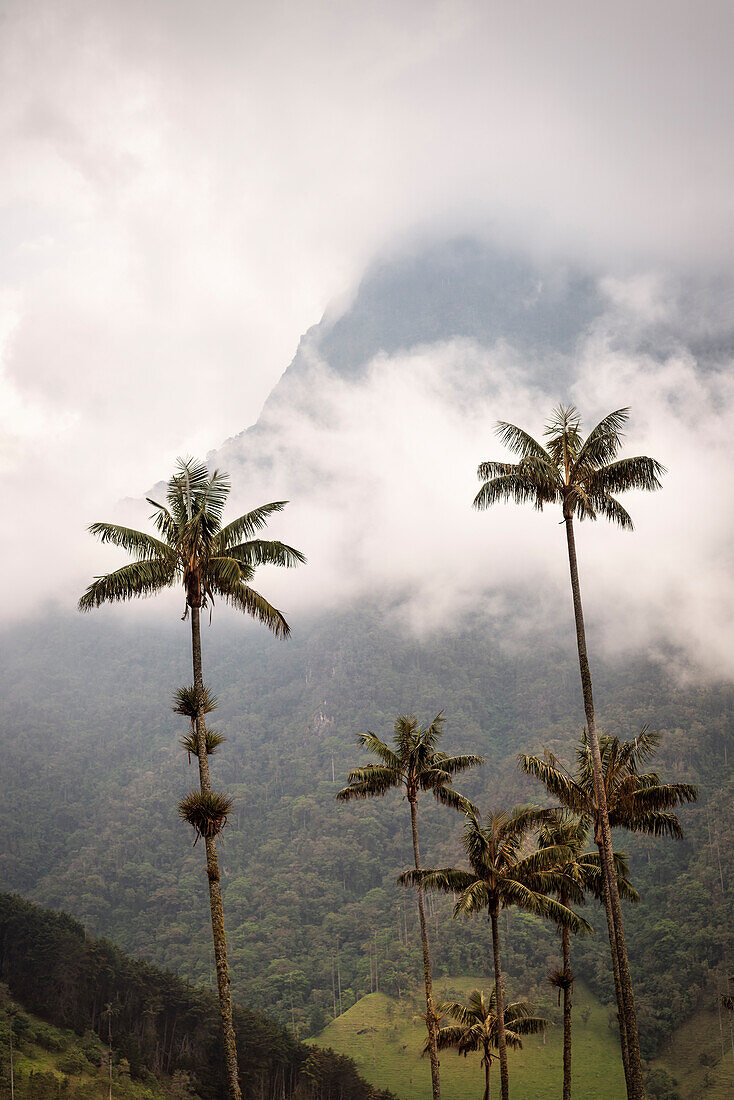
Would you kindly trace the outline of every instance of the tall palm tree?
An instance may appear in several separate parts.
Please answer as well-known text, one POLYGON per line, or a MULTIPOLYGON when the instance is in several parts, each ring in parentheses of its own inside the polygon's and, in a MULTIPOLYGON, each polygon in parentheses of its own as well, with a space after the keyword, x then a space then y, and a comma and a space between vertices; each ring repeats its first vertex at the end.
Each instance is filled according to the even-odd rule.
MULTIPOLYGON (((561 813, 555 820, 551 819, 541 828, 538 840, 539 849, 556 846, 568 849, 568 855, 555 867, 560 876, 556 897, 562 905, 584 905, 587 893, 599 898, 603 896, 603 878, 599 853, 585 853, 589 829, 586 820, 567 813, 561 813)), ((571 1100, 572 1006, 572 996, 574 977, 570 959, 570 928, 564 924, 559 927, 562 946, 562 967, 549 974, 550 983, 558 988, 559 1003, 563 995, 563 1100, 571 1100)), ((628 900, 636 901, 640 898, 629 881, 629 874, 624 853, 615 852, 614 857, 620 895, 628 900)))
MULTIPOLYGON (((443 1002, 436 1007, 438 1012, 452 1017, 459 1023, 442 1027, 438 1030, 438 1046, 440 1050, 454 1048, 465 1057, 472 1052, 482 1051, 481 1063, 485 1070, 485 1086, 483 1100, 490 1100, 491 1094, 490 1077, 491 1064, 499 1044, 499 1020, 497 1010, 496 990, 494 988, 486 1001, 483 991, 475 990, 470 993, 466 1005, 459 1002, 443 1002)), ((503 1027, 506 1047, 522 1048, 522 1036, 539 1033, 546 1028, 548 1021, 532 1014, 535 1007, 527 1002, 514 1002, 505 1006, 503 1014, 503 1027)))
POLYGON ((555 845, 524 854, 529 835, 553 817, 553 811, 530 806, 520 806, 509 812, 488 812, 483 827, 475 809, 467 809, 463 841, 471 870, 450 868, 409 871, 401 875, 400 882, 421 884, 426 888, 459 895, 454 912, 455 916, 487 910, 491 926, 498 1026, 497 1036, 500 1067, 502 1100, 509 1099, 509 1078, 507 1061, 499 933, 499 916, 501 909, 513 906, 568 926, 574 931, 590 931, 589 925, 576 914, 547 895, 558 890, 559 877, 555 867, 570 854, 568 847, 555 845))
MULTIPOLYGON (((421 868, 417 822, 417 801, 420 791, 430 791, 439 803, 464 811, 471 805, 452 788, 453 776, 484 762, 482 757, 470 754, 449 757, 437 748, 441 735, 444 720, 441 712, 426 729, 420 728, 415 715, 398 717, 394 725, 393 749, 371 732, 358 736, 359 743, 382 761, 355 769, 348 774, 348 785, 335 796, 340 801, 382 796, 394 788, 402 788, 410 808, 415 871, 420 874, 421 868)), ((426 1020, 434 1100, 440 1100, 439 1063, 436 1038, 438 1018, 435 1011, 423 884, 417 879, 417 894, 426 997, 426 1020)))
POLYGON ((546 447, 517 426, 500 421, 496 429, 502 443, 520 459, 517 463, 490 461, 479 464, 478 477, 483 483, 474 501, 474 506, 483 510, 502 500, 531 503, 539 510, 550 503, 561 507, 566 534, 582 691, 600 813, 603 871, 615 926, 620 978, 618 1006, 625 1023, 627 1039, 626 1077, 628 1096, 637 1100, 645 1097, 634 997, 625 941, 621 907, 614 866, 610 827, 604 798, 599 741, 596 729, 592 686, 587 649, 574 534, 574 518, 594 520, 601 516, 624 528, 632 529, 632 519, 615 495, 631 489, 659 490, 664 467, 657 460, 644 456, 617 459, 629 410, 623 407, 608 414, 583 439, 579 414, 573 406, 557 407, 545 429, 546 447))
POLYGON ((263 505, 222 526, 222 515, 230 487, 228 476, 216 470, 210 473, 206 465, 189 458, 177 460, 176 471, 168 482, 165 506, 147 498, 154 510, 152 517, 159 537, 110 523, 94 523, 88 530, 97 537, 134 555, 132 561, 111 573, 96 577, 79 601, 79 609, 85 612, 102 605, 151 595, 181 583, 185 592, 184 620, 190 613, 193 673, 193 684, 184 711, 193 721, 201 791, 190 794, 179 809, 205 841, 215 959, 228 1087, 231 1100, 240 1100, 237 1054, 233 1024, 220 879, 215 838, 226 820, 231 802, 211 788, 205 719, 210 696, 203 680, 200 626, 200 610, 213 606, 216 596, 266 625, 276 636, 287 637, 290 629, 283 615, 250 586, 257 565, 293 566, 306 560, 300 552, 280 542, 255 538, 273 513, 284 509, 284 500, 263 505))
MULTIPOLYGON (((599 741, 603 781, 604 804, 610 829, 619 828, 656 835, 681 836, 682 830, 673 808, 696 799, 697 791, 693 785, 682 783, 664 784, 656 772, 641 770, 658 749, 661 734, 649 731, 646 726, 637 738, 621 743, 618 738, 602 735, 599 741)), ((519 753, 518 760, 521 770, 538 778, 563 807, 581 817, 582 826, 593 828, 594 838, 603 867, 603 845, 602 814, 599 806, 590 739, 584 729, 576 753, 576 769, 573 774, 549 751, 543 757, 519 753)), ((622 1000, 620 964, 621 954, 618 941, 619 923, 611 904, 606 879, 601 882, 601 895, 606 911, 613 972, 618 1003, 622 1000)), ((625 1072, 629 1071, 630 1034, 627 1019, 619 1012, 620 1041, 625 1072)), ((624 894, 618 874, 616 884, 620 894, 624 894)))

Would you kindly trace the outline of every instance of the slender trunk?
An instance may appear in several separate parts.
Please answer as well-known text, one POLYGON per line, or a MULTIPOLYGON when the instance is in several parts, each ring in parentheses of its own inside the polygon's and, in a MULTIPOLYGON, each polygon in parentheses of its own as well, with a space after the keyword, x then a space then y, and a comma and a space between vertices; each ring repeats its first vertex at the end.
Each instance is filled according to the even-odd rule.
POLYGON ((109 1087, 109 1100, 112 1100, 112 1071, 113 1053, 112 1046, 111 1023, 111 1004, 108 1013, 108 1065, 109 1087))
MULTIPOLYGON (((209 888, 211 917, 223 1043, 228 1087, 230 1100, 241 1100, 237 1053, 232 1014, 230 983, 227 961, 223 907, 216 845, 214 837, 205 837, 207 864, 206 868, 209 888)), ((196 716, 195 727, 201 791, 208 794, 211 790, 208 760, 206 749, 204 716, 200 714, 196 716)), ((191 607, 192 649, 194 684, 199 693, 203 688, 199 608, 191 607)))
POLYGON ((491 1093, 490 1074, 491 1064, 489 1056, 489 1052, 487 1051, 485 1067, 485 1088, 483 1100, 491 1100, 491 1093))
MULTIPOLYGON (((417 888, 419 919, 422 948, 427 1011, 426 1015, 431 1071, 433 1100, 440 1100, 439 1062, 437 1044, 437 1020, 434 1003, 428 936, 426 923, 424 891, 423 885, 419 882, 417 888)), ((418 841, 416 801, 411 797, 410 803, 415 869, 421 871, 421 865, 418 841)))
MULTIPOLYGON (((610 949, 616 996, 618 1005, 623 998, 621 988, 617 942, 614 921, 605 880, 604 879, 602 898, 607 920, 610 949)), ((625 1080, 629 1081, 629 1063, 626 1028, 624 1017, 618 1013, 618 1020, 621 1052, 625 1076, 625 1080)), ((601 841, 599 840, 597 844, 601 860, 603 858, 601 841)))
POLYGON ((500 951, 498 925, 498 910, 494 905, 490 910, 495 978, 496 1009, 498 1025, 498 1049, 500 1065, 501 1100, 509 1100, 509 1077, 507 1059, 504 1013, 503 993, 501 979, 500 951))
POLYGON ((13 1043, 13 1030, 12 1032, 13 1019, 11 1015, 10 1022, 10 1076, 11 1096, 11 1100, 14 1100, 15 1093, 14 1092, 14 1066, 13 1043))
MULTIPOLYGON (((572 1024, 571 1018, 572 1008, 572 991, 570 957, 570 932, 567 926, 563 926, 561 931, 562 943, 564 983, 563 988, 563 1025, 564 1029, 563 1040, 563 1100, 571 1100, 571 1080, 572 1024)), ((567 904, 567 899, 561 898, 561 904, 567 904)))
POLYGON ((601 833, 602 868, 613 920, 620 979, 618 1006, 620 1015, 624 1020, 626 1033, 629 1071, 627 1086, 629 1100, 643 1100, 645 1096, 634 998, 627 954, 620 900, 614 863, 611 834, 603 776, 600 748, 595 722, 592 686, 588 659, 572 517, 564 508, 565 521, 582 691, 593 768, 598 820, 601 833))

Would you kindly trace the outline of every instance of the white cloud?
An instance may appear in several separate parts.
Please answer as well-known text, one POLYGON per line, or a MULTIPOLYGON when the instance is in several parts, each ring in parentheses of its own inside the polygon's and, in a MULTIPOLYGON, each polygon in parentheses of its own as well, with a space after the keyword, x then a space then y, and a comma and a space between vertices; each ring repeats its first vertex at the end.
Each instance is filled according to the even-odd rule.
MULTIPOLYGON (((579 2, 492 4, 471 0, 364 4, 235 2, 78 0, 7 1, 0 6, 0 126, 5 166, 0 176, 0 292, 15 313, 3 357, 5 502, 0 541, 3 573, 17 579, 4 611, 15 614, 52 595, 67 602, 99 564, 98 550, 83 533, 87 521, 111 514, 119 497, 141 494, 168 470, 178 452, 204 452, 251 422, 305 330, 333 298, 349 294, 370 256, 404 242, 411 232, 487 232, 542 252, 557 250, 607 269, 620 286, 620 271, 683 264, 715 267, 730 260, 732 231, 732 68, 728 54, 734 13, 729 4, 631 3, 604 8, 579 2), (19 514, 27 531, 22 550, 13 531, 19 514), (54 561, 49 566, 45 547, 50 525, 54 532, 54 561)), ((386 518, 351 553, 360 569, 373 570, 385 538, 397 538, 390 552, 402 569, 412 560, 402 518, 443 545, 442 507, 463 494, 477 457, 469 440, 485 436, 495 408, 490 400, 459 410, 439 374, 449 368, 446 348, 430 370, 415 351, 400 385, 378 366, 362 399, 384 410, 391 431, 399 432, 398 413, 426 423, 432 453, 418 455, 418 443, 379 443, 429 495, 427 516, 415 499, 380 490, 386 518), (411 380, 425 392, 409 396, 411 380)), ((338 456, 359 455, 349 492, 359 499, 374 449, 347 394, 330 441, 338 456)), ((331 505, 323 499, 321 541, 327 554, 331 505)), ((455 514, 463 542, 481 520, 455 514)), ((532 416, 522 385, 509 409, 532 416)), ((653 287, 629 290, 644 307, 653 287)))
MULTIPOLYGON (((480 515, 471 509, 478 461, 504 455, 492 429, 497 419, 510 419, 540 437, 544 421, 559 397, 536 386, 509 347, 483 348, 468 341, 449 341, 374 360, 365 376, 349 382, 316 361, 271 404, 257 432, 232 441, 215 456, 234 475, 233 509, 246 508, 275 491, 294 500, 279 524, 280 535, 306 551, 311 562, 304 573, 266 576, 265 590, 287 610, 335 608, 355 598, 393 605, 392 612, 418 632, 449 629, 479 609, 511 611, 514 599, 534 621, 555 615, 570 627, 570 603, 564 530, 556 512, 502 505, 480 515)), ((629 405, 633 411, 624 452, 653 454, 668 467, 662 493, 630 493, 624 500, 637 525, 632 534, 602 523, 578 525, 577 536, 587 617, 596 642, 611 651, 649 650, 716 676, 734 674, 734 571, 731 564, 734 527, 729 488, 734 446, 734 377, 729 368, 704 372, 683 345, 664 358, 618 348, 617 334, 661 317, 660 295, 639 294, 639 278, 625 290, 617 286, 610 310, 594 327, 580 347, 571 397, 583 413, 587 429, 611 409, 629 405)))

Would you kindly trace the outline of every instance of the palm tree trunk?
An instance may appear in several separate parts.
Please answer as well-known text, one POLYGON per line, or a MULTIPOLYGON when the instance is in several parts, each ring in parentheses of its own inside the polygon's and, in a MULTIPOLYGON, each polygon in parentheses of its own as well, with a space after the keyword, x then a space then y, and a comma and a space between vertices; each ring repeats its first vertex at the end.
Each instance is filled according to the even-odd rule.
MULTIPOLYGON (((564 977, 563 996, 563 1025, 564 1029, 563 1040, 563 1100, 571 1100, 571 1084, 572 1022, 571 1018, 572 1010, 572 995, 570 953, 570 932, 567 926, 563 926, 561 934, 562 938, 563 968, 564 977)), ((567 901, 562 898, 561 903, 565 905, 567 901)))
POLYGON ((635 1005, 625 939, 623 922, 613 855, 611 834, 602 769, 600 748, 595 722, 592 686, 588 659, 576 553, 572 514, 564 506, 564 511, 582 691, 594 776, 594 782, 602 844, 601 850, 603 874, 613 920, 620 979, 618 1002, 619 1013, 624 1022, 627 1042, 628 1062, 627 1089, 629 1100, 644 1100, 644 1088, 635 1005))
POLYGON ((493 955, 494 961, 496 1010, 498 1026, 498 1049, 500 1064, 501 1100, 509 1100, 509 1079, 506 1044, 503 995, 501 979, 500 949, 498 927, 498 911, 495 907, 490 909, 490 919, 492 931, 493 955))
MULTIPOLYGON (((422 947, 427 1010, 426 1020, 429 1042, 429 1051, 431 1070, 433 1100, 440 1100, 439 1062, 436 1036, 437 1020, 434 1004, 431 967, 426 919, 425 914, 424 887, 419 881, 417 889, 419 917, 422 947)), ((418 841, 416 801, 411 798, 410 802, 412 833, 415 867, 417 871, 421 871, 421 865, 418 841)))
POLYGON ((485 1090, 483 1100, 491 1100, 491 1092, 490 1075, 491 1063, 487 1055, 485 1070, 485 1090))
MULTIPOLYGON (((605 879, 603 879, 603 889, 602 898, 607 919, 608 931, 611 953, 611 957, 617 1003, 623 1000, 619 967, 618 950, 614 920, 605 879)), ((618 1023, 622 1058, 625 1075, 625 1079, 629 1080, 629 1061, 626 1028, 624 1017, 618 1013, 618 1023)), ((601 861, 603 858, 601 840, 597 840, 597 845, 601 861)))
MULTIPOLYGON (((227 1080, 230 1100, 241 1100, 236 1042, 233 1024, 230 983, 227 960, 223 907, 217 852, 214 837, 205 837, 212 929, 227 1080)), ((201 790, 205 794, 211 791, 210 777, 205 738, 205 724, 203 715, 198 714, 195 721, 196 738, 201 790)), ((203 692, 203 683, 199 608, 191 607, 192 649, 194 684, 198 692, 203 692)))

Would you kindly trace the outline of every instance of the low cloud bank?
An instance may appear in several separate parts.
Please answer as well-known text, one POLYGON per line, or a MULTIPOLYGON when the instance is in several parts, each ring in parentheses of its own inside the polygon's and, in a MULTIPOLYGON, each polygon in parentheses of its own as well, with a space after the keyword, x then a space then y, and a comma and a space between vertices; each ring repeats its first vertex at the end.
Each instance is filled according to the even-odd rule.
POLYGON ((314 360, 268 409, 257 429, 229 443, 212 457, 233 475, 233 509, 278 495, 293 501, 278 522, 278 533, 308 553, 309 567, 289 576, 270 570, 261 585, 273 599, 294 610, 334 608, 356 599, 392 605, 392 613, 417 632, 452 629, 479 609, 504 616, 514 608, 514 592, 535 603, 543 626, 570 627, 570 601, 564 533, 556 510, 502 505, 482 514, 472 510, 478 461, 504 455, 492 429, 497 419, 510 419, 540 438, 546 416, 559 401, 576 403, 588 429, 609 410, 629 404, 632 413, 623 453, 651 453, 668 467, 662 493, 628 493, 623 501, 635 520, 635 532, 622 532, 602 522, 579 524, 578 545, 587 618, 598 642, 612 653, 640 649, 717 677, 734 674, 734 573, 731 569, 734 517, 729 489, 734 431, 734 381, 728 368, 703 369, 682 342, 662 355, 643 351, 645 335, 676 303, 653 279, 608 286, 609 308, 579 343, 570 392, 556 393, 551 383, 535 385, 533 364, 522 363, 507 344, 487 349, 465 340, 417 347, 401 355, 375 358, 362 379, 348 381, 334 374, 325 363, 314 360))

